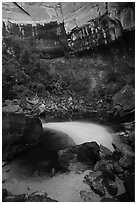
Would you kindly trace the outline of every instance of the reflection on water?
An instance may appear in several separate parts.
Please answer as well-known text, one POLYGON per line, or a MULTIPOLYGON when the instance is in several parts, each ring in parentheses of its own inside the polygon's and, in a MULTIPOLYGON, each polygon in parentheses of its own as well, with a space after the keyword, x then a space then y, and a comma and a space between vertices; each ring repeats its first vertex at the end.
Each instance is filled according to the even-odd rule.
POLYGON ((44 130, 46 131, 47 128, 53 130, 51 131, 55 130, 60 131, 68 135, 74 142, 77 145, 87 142, 96 141, 99 145, 101 144, 106 147, 113 151, 112 143, 113 139, 112 135, 112 131, 106 127, 94 123, 78 122, 58 122, 54 123, 44 123, 43 126, 44 130))

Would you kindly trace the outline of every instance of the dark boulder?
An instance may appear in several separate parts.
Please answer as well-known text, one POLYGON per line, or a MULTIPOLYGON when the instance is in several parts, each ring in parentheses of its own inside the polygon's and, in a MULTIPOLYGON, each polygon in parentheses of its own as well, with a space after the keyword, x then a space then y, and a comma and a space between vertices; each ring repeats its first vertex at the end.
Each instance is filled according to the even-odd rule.
POLYGON ((102 145, 100 145, 100 151, 103 156, 112 155, 112 151, 111 151, 106 147, 102 145))
POLYGON ((91 181, 95 181, 94 180, 102 178, 102 172, 100 171, 93 171, 91 172, 87 175, 84 176, 84 178, 83 182, 89 185, 93 182, 91 181))
POLYGON ((60 165, 61 165, 64 170, 69 170, 70 163, 80 162, 85 163, 91 163, 89 164, 93 165, 98 161, 99 157, 99 149, 100 151, 99 145, 95 142, 87 142, 89 143, 80 144, 82 145, 77 145, 67 149, 61 150, 58 152, 60 165))
POLYGON ((117 195, 118 191, 118 188, 115 182, 113 182, 113 181, 106 178, 105 177, 102 181, 103 186, 105 186, 107 190, 107 192, 113 196, 117 195))
POLYGON ((124 194, 121 194, 114 197, 119 200, 121 202, 131 202, 131 201, 128 196, 127 193, 122 193, 124 194))
POLYGON ((127 122, 131 122, 135 121, 135 109, 132 110, 128 111, 125 111, 124 114, 125 115, 120 118, 120 123, 127 122))
POLYGON ((119 151, 114 151, 112 154, 112 160, 115 161, 119 161, 120 157, 121 159, 122 153, 119 151))
POLYGON ((28 148, 29 146, 37 144, 42 137, 43 133, 42 125, 40 120, 37 118, 31 118, 24 115, 26 114, 20 113, 7 113, 3 112, 2 117, 2 150, 3 154, 2 156, 3 160, 5 160, 13 158, 16 154, 21 152, 28 148))
POLYGON ((115 109, 117 109, 120 117, 121 120, 122 118, 122 121, 129 121, 129 118, 131 118, 131 122, 133 120, 134 120, 134 110, 132 113, 132 109, 133 111, 135 107, 135 92, 134 88, 130 87, 132 86, 127 85, 125 86, 117 93, 113 96, 113 104, 115 109), (131 115, 131 117, 129 116, 131 115), (133 114, 133 118, 132 117, 133 114))
POLYGON ((127 169, 133 166, 134 164, 134 157, 131 157, 127 155, 124 155, 124 156, 120 158, 119 163, 119 164, 122 168, 127 169))
POLYGON ((88 175, 85 176, 83 182, 89 185, 94 192, 101 196, 101 197, 105 195, 106 192, 105 191, 104 185, 103 187, 101 180, 102 182, 102 172, 100 171, 96 171, 98 172, 92 172, 88 175))
POLYGON ((116 174, 120 174, 124 172, 124 169, 120 166, 118 162, 114 162, 113 165, 113 169, 115 170, 113 170, 116 174))
POLYGON ((101 159, 103 160, 99 160, 96 164, 94 168, 95 171, 99 170, 97 171, 102 171, 102 174, 103 178, 107 178, 113 181, 115 181, 115 175, 113 171, 113 165, 112 161, 107 160, 103 159, 105 160, 101 159))
POLYGON ((90 185, 91 189, 96 193, 102 197, 103 196, 104 196, 106 192, 105 193, 105 188, 104 187, 101 183, 101 180, 94 180, 90 185))
POLYGON ((133 131, 129 133, 129 135, 128 139, 131 144, 135 146, 135 131, 133 131))
POLYGON ((2 191, 2 198, 3 202, 5 199, 9 194, 7 190, 8 189, 3 188, 2 191))
POLYGON ((99 171, 102 170, 103 166, 104 166, 108 163, 107 160, 103 159, 102 159, 98 161, 97 162, 95 165, 94 169, 95 171, 99 171))
POLYGON ((135 155, 134 149, 129 145, 125 143, 122 142, 122 139, 121 139, 119 134, 115 134, 115 137, 113 139, 113 143, 112 144, 115 148, 116 151, 120 152, 124 155, 127 155, 131 157, 134 157, 135 155))
POLYGON ((80 144, 78 148, 76 147, 77 148, 73 151, 75 152, 76 149, 76 153, 78 155, 78 159, 79 161, 83 161, 87 160, 88 161, 92 161, 94 165, 98 160, 99 158, 99 153, 100 149, 98 144, 95 142, 89 142, 82 144, 80 148, 80 144))
POLYGON ((105 169, 103 171, 102 169, 102 174, 103 178, 110 179, 108 180, 115 181, 115 175, 113 171, 109 171, 105 169))
POLYGON ((107 160, 103 159, 98 161, 97 162, 94 168, 95 172, 97 170, 105 170, 103 169, 110 171, 114 170, 113 169, 113 164, 111 160, 107 160))
POLYGON ((127 176, 124 181, 124 185, 126 190, 127 195, 128 195, 132 202, 135 202, 135 175, 133 174, 131 174, 127 176))

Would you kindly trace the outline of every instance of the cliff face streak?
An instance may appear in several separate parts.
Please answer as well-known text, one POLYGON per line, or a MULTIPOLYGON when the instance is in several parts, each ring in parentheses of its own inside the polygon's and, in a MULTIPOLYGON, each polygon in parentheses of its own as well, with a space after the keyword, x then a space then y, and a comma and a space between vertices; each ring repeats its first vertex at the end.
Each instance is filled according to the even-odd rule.
MULTIPOLYGON (((37 49, 42 50, 44 58, 50 57, 54 57, 64 55, 70 51, 74 53, 76 52, 80 52, 97 49, 96 47, 104 46, 108 46, 116 41, 121 41, 121 37, 124 35, 123 39, 129 32, 134 32, 134 18, 135 14, 134 9, 130 4, 121 10, 120 4, 116 12, 110 10, 103 14, 98 13, 98 17, 94 18, 91 17, 91 19, 87 21, 85 19, 85 23, 81 26, 75 26, 68 34, 66 28, 66 22, 62 22, 55 21, 47 23, 36 23, 35 25, 31 24, 24 24, 12 22, 3 21, 3 30, 2 28, 3 36, 3 43, 5 38, 12 37, 20 39, 31 39, 37 49)), ((84 20, 84 15, 83 18, 84 20)))

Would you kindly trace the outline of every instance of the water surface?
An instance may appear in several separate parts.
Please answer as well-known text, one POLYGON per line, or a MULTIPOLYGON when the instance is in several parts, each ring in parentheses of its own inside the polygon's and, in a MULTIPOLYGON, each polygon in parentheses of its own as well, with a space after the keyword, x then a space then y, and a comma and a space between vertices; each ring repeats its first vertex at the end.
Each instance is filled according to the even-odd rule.
POLYGON ((96 141, 99 145, 101 144, 106 147, 110 149, 112 151, 114 150, 112 146, 113 138, 112 133, 113 135, 113 131, 110 128, 100 125, 94 123, 84 122, 57 122, 53 123, 44 123, 43 126, 44 130, 49 129, 56 131, 60 131, 68 135, 73 140, 76 145, 83 144, 81 143, 96 141))
MULTIPOLYGON (((11 193, 16 194, 21 194, 25 193, 29 194, 36 191, 40 191, 47 192, 48 196, 61 202, 80 202, 84 201, 80 196, 80 191, 83 190, 88 191, 93 193, 92 197, 94 202, 100 201, 100 197, 98 195, 91 191, 90 187, 83 182, 84 175, 86 175, 86 172, 80 174, 74 173, 76 172, 64 173, 58 172, 52 179, 47 171, 41 175, 36 174, 32 176, 30 173, 32 166, 33 160, 38 162, 34 165, 37 166, 39 161, 43 155, 39 154, 39 146, 33 150, 29 154, 28 152, 21 157, 19 157, 11 162, 7 165, 3 167, 3 179, 6 179, 6 181, 3 185, 3 188, 7 188, 11 193)), ((78 145, 83 143, 88 142, 96 141, 99 145, 101 144, 105 146, 111 150, 113 149, 111 144, 113 140, 113 133, 111 129, 107 127, 93 123, 83 122, 59 122, 55 123, 43 123, 43 127, 45 132, 44 136, 45 138, 49 137, 49 139, 43 140, 44 148, 46 149, 45 142, 50 141, 52 148, 56 148, 58 143, 58 148, 62 148, 65 142, 66 147, 69 145, 74 145, 74 144, 78 145)), ((118 185, 123 188, 123 186, 118 180, 118 185)), ((50 146, 50 144, 46 145, 50 146)))

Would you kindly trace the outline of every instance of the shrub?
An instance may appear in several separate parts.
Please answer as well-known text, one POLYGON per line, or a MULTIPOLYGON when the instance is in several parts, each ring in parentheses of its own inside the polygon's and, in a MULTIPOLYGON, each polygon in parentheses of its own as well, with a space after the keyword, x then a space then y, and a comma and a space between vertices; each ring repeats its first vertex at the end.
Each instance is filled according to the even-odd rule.
POLYGON ((41 51, 40 51, 26 41, 21 41, 10 38, 8 39, 4 39, 3 50, 3 79, 2 77, 3 98, 8 99, 6 98, 12 99, 16 97, 24 97, 34 95, 43 96, 48 94, 59 96, 70 95, 74 95, 80 97, 84 97, 85 100, 92 100, 93 96, 98 99, 103 97, 106 95, 113 94, 120 90, 124 85, 129 84, 134 86, 134 66, 129 65, 127 62, 122 59, 113 64, 108 62, 105 64, 101 57, 98 59, 84 58, 76 58, 66 59, 64 58, 48 60, 50 59, 41 59, 41 51), (6 51, 10 48, 14 52, 10 54, 6 51), (100 73, 101 71, 103 74, 100 78, 100 73), (93 86, 94 79, 96 84, 93 86))

